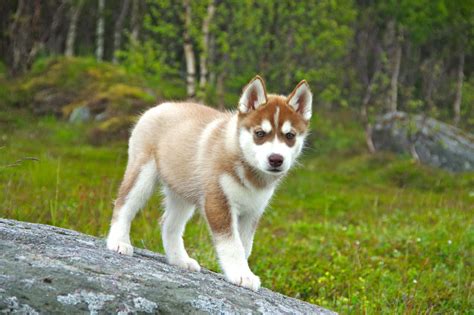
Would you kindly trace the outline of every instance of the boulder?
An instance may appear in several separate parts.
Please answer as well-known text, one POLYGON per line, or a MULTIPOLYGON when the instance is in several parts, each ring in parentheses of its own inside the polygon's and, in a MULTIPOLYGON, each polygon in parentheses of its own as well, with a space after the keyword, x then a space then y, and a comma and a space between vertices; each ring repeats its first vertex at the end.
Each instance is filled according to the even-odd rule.
POLYGON ((455 127, 439 121, 435 119, 420 115, 409 115, 403 112, 392 112, 384 115, 379 118, 374 125, 372 133, 372 140, 376 150, 387 150, 392 152, 409 154, 421 163, 455 172, 470 171, 474 171, 474 136, 455 127))
POLYGON ((0 313, 56 314, 99 313, 127 313, 219 314, 335 314, 323 308, 261 288, 257 293, 231 284, 225 281, 221 275, 207 270, 200 272, 187 272, 166 264, 164 256, 145 250, 137 249, 133 257, 124 256, 106 249, 104 240, 69 230, 46 225, 28 223, 4 219, 0 219, 0 298, 0 313))
POLYGON ((81 123, 89 121, 91 118, 91 113, 88 107, 84 106, 80 106, 80 107, 75 108, 72 112, 69 118, 69 122, 72 123, 81 123))

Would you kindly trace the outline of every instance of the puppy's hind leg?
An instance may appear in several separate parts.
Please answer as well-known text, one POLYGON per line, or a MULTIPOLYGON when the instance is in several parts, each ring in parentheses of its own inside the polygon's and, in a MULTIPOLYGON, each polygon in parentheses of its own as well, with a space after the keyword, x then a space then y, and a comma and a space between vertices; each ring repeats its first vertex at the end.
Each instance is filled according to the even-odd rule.
POLYGON ((133 248, 130 241, 130 231, 131 223, 136 214, 145 204, 153 192, 156 184, 158 175, 154 159, 140 165, 134 165, 130 162, 119 190, 119 195, 116 201, 113 214, 110 231, 107 240, 107 247, 111 250, 116 251, 121 254, 129 255, 133 255, 133 248))
POLYGON ((200 266, 196 260, 190 258, 184 246, 183 235, 187 221, 191 218, 195 209, 195 205, 191 204, 166 187, 164 187, 163 190, 165 197, 164 203, 165 207, 165 212, 162 219, 162 236, 163 244, 167 258, 169 264, 177 266, 181 268, 193 271, 200 271, 200 266))

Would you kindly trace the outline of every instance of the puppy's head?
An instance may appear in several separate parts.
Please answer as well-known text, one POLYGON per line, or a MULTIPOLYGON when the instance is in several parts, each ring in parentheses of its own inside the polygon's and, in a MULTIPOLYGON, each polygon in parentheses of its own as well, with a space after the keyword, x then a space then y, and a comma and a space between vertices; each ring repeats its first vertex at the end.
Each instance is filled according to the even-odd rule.
POLYGON ((301 81, 289 96, 267 95, 264 81, 257 75, 248 85, 244 87, 242 95, 239 101, 239 143, 245 159, 250 165, 266 174, 280 176, 289 170, 302 150, 312 112, 312 94, 306 81, 301 81))

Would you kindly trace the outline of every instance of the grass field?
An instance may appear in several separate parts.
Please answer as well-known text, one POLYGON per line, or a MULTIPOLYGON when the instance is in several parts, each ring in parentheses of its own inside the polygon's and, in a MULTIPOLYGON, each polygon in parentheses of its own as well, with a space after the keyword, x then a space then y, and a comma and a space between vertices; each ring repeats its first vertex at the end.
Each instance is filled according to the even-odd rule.
MULTIPOLYGON (((346 113, 319 116, 315 121, 310 145, 299 167, 292 172, 280 187, 258 229, 250 265, 267 288, 344 313, 393 314, 474 313, 473 287, 474 213, 474 174, 454 175, 414 164, 407 158, 383 154, 371 156, 364 152, 362 132, 346 113)), ((68 124, 46 117, 38 119, 21 112, 4 111, 0 113, 0 217, 57 225, 102 237, 106 235, 116 191, 126 163, 126 143, 118 143, 97 147, 86 144, 86 127, 68 124)), ((161 214, 160 197, 157 193, 145 209, 139 214, 132 227, 132 238, 135 246, 162 252, 158 220, 161 214)), ((188 226, 185 236, 188 252, 205 267, 217 271, 218 267, 204 220, 196 216, 188 226)))

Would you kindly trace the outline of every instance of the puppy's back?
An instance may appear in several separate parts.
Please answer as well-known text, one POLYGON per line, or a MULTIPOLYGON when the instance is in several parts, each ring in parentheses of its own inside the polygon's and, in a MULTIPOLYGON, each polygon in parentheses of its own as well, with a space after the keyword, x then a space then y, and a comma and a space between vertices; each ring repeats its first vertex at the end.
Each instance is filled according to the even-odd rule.
POLYGON ((199 181, 196 162, 199 158, 203 132, 209 124, 216 120, 227 120, 229 114, 220 112, 210 107, 194 103, 163 103, 145 112, 141 117, 132 132, 129 143, 129 162, 135 160, 147 160, 154 159, 157 165, 159 175, 161 180, 172 189, 185 197, 189 197, 190 201, 197 202, 199 181))

